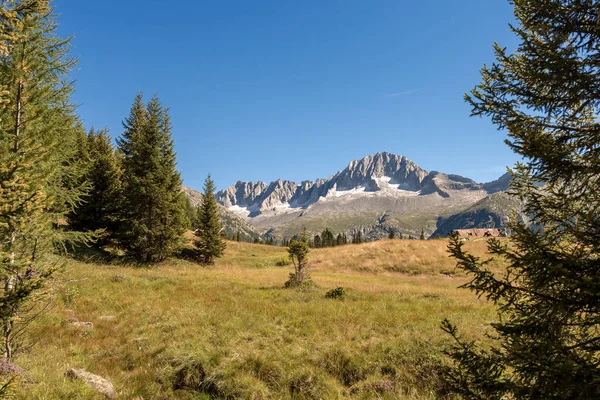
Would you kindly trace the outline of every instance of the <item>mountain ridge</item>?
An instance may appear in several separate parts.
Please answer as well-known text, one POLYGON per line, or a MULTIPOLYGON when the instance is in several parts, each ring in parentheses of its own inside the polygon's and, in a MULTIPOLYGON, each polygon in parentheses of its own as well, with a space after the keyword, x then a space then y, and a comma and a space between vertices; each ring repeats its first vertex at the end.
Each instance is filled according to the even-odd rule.
POLYGON ((227 208, 236 207, 247 208, 249 212, 247 217, 255 217, 266 211, 279 207, 290 208, 306 208, 325 197, 332 191, 340 195, 362 188, 364 192, 377 192, 391 187, 400 191, 395 193, 403 195, 422 195, 437 193, 443 197, 451 196, 447 190, 485 190, 488 194, 507 189, 507 182, 501 179, 484 184, 480 184, 470 179, 454 174, 446 174, 436 171, 428 172, 407 158, 387 152, 381 152, 350 162, 347 167, 326 179, 320 179, 298 183, 292 181, 279 179, 268 184, 264 182, 246 182, 240 181, 216 194, 217 201, 227 208), (498 188, 505 183, 506 188, 498 188))
MULTIPOLYGON (((305 227, 312 235, 329 227, 332 231, 353 234, 361 230, 363 236, 373 240, 386 236, 392 230, 404 235, 418 237, 422 231, 428 236, 438 230, 440 221, 451 221, 444 224, 444 229, 449 229, 452 221, 465 221, 461 218, 449 219, 493 194, 507 190, 510 183, 510 175, 506 174, 493 182, 479 183, 463 176, 435 171, 428 172, 406 157, 386 152, 379 152, 351 162, 343 169, 326 179, 308 180, 297 183, 292 181, 280 179, 268 183, 238 181, 229 187, 216 193, 216 199, 230 215, 234 215, 245 221, 263 235, 280 239, 293 236, 305 227)), ((499 215, 502 211, 490 210, 499 215)), ((493 221, 503 220, 494 216, 493 221)))

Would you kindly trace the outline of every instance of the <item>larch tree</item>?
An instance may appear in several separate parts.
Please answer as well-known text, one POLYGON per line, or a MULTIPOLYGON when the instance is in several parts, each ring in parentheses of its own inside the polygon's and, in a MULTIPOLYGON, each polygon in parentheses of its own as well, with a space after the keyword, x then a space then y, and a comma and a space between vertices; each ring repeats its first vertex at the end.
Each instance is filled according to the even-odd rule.
POLYGON ((3 341, 2 355, 9 361, 18 347, 18 338, 25 332, 31 317, 37 313, 44 303, 45 285, 59 266, 51 254, 68 240, 85 239, 85 235, 66 232, 62 228, 66 213, 82 199, 83 188, 71 185, 81 173, 72 161, 76 158, 77 138, 81 125, 77 120, 70 98, 73 88, 67 77, 76 62, 69 56, 70 40, 58 37, 56 19, 48 0, 2 0, 0 4, 0 316, 3 341))
POLYGON ((195 238, 194 243, 198 257, 198 261, 208 264, 213 264, 216 258, 221 257, 226 247, 225 241, 221 238, 221 233, 223 229, 218 210, 218 205, 214 195, 216 189, 209 173, 204 184, 202 200, 197 210, 196 225, 194 231, 195 238))
POLYGON ((498 320, 491 325, 491 347, 460 339, 457 328, 446 320, 442 326, 457 342, 448 352, 455 362, 445 375, 450 390, 468 399, 585 399, 600 398, 600 237, 600 125, 597 118, 600 106, 600 2, 593 0, 513 0, 518 25, 511 28, 521 42, 512 54, 498 44, 494 46, 497 61, 481 70, 482 82, 465 97, 471 105, 473 115, 490 117, 495 125, 508 133, 507 144, 524 159, 514 167, 511 192, 522 201, 531 226, 514 217, 509 225, 513 233, 510 244, 496 239, 489 241, 489 251, 495 258, 506 260, 507 268, 503 274, 494 274, 488 267, 489 262, 467 253, 458 237, 452 238, 449 247, 458 264, 472 279, 464 286, 492 302, 498 310, 498 320))
POLYGON ((289 288, 300 286, 305 282, 310 280, 310 277, 306 270, 308 266, 308 256, 310 249, 308 242, 308 237, 305 228, 302 233, 289 241, 288 248, 288 253, 294 266, 294 272, 289 274, 289 278, 284 285, 289 288))
POLYGON ((163 261, 181 246, 183 233, 187 222, 185 215, 185 203, 182 199, 181 178, 176 168, 176 154, 174 150, 169 113, 160 103, 156 95, 152 99, 145 107, 142 96, 138 94, 134 101, 129 115, 124 122, 124 133, 117 143, 123 159, 123 193, 121 197, 120 229, 119 238, 122 246, 140 262, 147 263, 163 261))

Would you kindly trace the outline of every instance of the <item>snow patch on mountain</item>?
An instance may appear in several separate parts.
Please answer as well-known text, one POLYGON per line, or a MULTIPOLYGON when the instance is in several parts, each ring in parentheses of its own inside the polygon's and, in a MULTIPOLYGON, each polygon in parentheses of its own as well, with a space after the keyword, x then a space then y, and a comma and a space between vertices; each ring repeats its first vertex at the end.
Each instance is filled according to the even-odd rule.
POLYGON ((372 177, 373 185, 363 185, 353 188, 338 188, 334 185, 327 193, 325 196, 320 198, 319 201, 326 201, 346 197, 354 198, 361 197, 386 196, 399 197, 419 196, 420 191, 408 190, 404 189, 405 185, 401 183, 392 183, 394 178, 387 176, 382 177, 372 177))

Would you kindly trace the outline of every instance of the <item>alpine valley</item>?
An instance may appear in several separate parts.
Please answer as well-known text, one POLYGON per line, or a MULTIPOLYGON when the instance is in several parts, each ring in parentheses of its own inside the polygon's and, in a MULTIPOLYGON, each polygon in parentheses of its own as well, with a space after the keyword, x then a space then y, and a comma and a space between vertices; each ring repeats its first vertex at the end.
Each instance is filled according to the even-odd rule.
MULTIPOLYGON (((245 232, 250 233, 249 224, 262 235, 278 240, 291 237, 306 228, 309 234, 321 233, 326 227, 336 234, 345 233, 351 237, 361 230, 364 239, 371 240, 387 237, 392 229, 396 235, 418 237, 423 230, 426 237, 445 236, 453 229, 466 228, 503 227, 512 211, 520 208, 517 201, 505 193, 509 186, 511 176, 507 173, 495 181, 481 184, 465 177, 433 171, 427 172, 405 157, 383 152, 350 163, 347 167, 327 179, 297 183, 280 179, 269 184, 262 182, 238 182, 216 194, 217 201, 229 212, 225 213, 227 230, 234 231, 239 227, 245 232)), ((194 191, 186 189, 188 195, 194 191)))

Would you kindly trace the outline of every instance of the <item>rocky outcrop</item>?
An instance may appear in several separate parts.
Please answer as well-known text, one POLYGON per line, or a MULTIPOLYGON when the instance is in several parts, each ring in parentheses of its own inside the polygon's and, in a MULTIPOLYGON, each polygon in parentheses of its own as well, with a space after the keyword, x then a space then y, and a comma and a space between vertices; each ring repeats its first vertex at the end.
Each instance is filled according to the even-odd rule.
POLYGON ((256 202, 257 200, 268 187, 264 182, 243 182, 239 181, 230 187, 218 193, 217 199, 224 207, 230 207, 234 205, 245 206, 250 206, 256 202))
POLYGON ((350 189, 363 186, 368 190, 375 191, 379 189, 376 185, 373 185, 373 178, 391 177, 391 183, 400 185, 400 189, 417 191, 421 189, 421 185, 423 180, 427 174, 427 172, 405 157, 385 152, 368 156, 360 160, 350 162, 347 168, 337 174, 331 179, 332 187, 334 183, 338 190, 350 189))
POLYGON ((95 375, 82 369, 73 368, 66 371, 66 376, 72 379, 77 379, 82 381, 89 387, 98 392, 102 394, 109 399, 116 399, 116 393, 113 384, 109 381, 97 375, 95 375))

